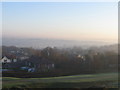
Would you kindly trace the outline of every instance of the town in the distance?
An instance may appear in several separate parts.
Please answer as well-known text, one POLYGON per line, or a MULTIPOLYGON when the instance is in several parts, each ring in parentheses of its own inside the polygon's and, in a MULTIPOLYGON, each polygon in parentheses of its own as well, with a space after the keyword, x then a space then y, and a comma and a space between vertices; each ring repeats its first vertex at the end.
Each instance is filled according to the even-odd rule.
POLYGON ((0 61, 2 63, 2 67, 1 71, 3 72, 3 76, 8 77, 42 77, 57 76, 70 75, 83 74, 90 73, 113 72, 117 72, 118 68, 118 45, 116 44, 114 45, 107 45, 99 47, 92 47, 85 49, 76 46, 69 48, 62 48, 52 47, 48 47, 41 49, 29 48, 25 47, 7 46, 2 46, 2 57, 0 61), (21 74, 25 73, 24 74, 24 75, 21 74))

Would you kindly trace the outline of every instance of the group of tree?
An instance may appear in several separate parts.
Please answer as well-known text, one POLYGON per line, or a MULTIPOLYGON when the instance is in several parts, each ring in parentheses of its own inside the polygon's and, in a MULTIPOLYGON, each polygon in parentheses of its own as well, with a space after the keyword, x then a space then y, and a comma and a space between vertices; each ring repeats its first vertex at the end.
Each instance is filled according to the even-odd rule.
MULTIPOLYGON (((118 52, 116 51, 118 49, 114 50, 113 50, 112 46, 107 46, 107 48, 109 49, 102 49, 106 47, 106 46, 102 47, 93 47, 86 49, 82 49, 81 47, 65 48, 61 48, 53 47, 55 48, 49 47, 47 47, 43 49, 24 48, 21 49, 27 52, 28 52, 30 57, 34 57, 32 56, 39 58, 45 58, 53 62, 54 62, 55 66, 53 70, 49 71, 50 74, 50 72, 54 74, 54 75, 59 73, 59 75, 67 75, 76 74, 91 73, 108 72, 116 72, 118 69, 118 52)), ((3 51, 3 55, 9 54, 11 53, 7 53, 10 47, 7 47, 7 50, 5 46, 4 45, 3 51)), ((21 50, 20 48, 16 47, 13 48, 16 49, 14 48, 21 50)), ((114 47, 116 46, 118 45, 114 45, 114 47)), ((47 71, 46 73, 48 73, 47 71)))

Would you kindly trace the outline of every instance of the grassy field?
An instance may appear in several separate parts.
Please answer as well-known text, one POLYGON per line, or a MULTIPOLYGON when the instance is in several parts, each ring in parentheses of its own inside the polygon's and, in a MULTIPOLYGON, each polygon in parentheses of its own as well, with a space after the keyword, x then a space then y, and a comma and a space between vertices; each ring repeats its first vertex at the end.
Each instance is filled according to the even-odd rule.
POLYGON ((114 88, 117 88, 118 86, 118 73, 102 73, 100 74, 91 74, 81 75, 65 76, 57 77, 41 78, 21 78, 7 77, 3 77, 3 88, 14 88, 12 87, 19 88, 83 88, 98 87, 114 88))

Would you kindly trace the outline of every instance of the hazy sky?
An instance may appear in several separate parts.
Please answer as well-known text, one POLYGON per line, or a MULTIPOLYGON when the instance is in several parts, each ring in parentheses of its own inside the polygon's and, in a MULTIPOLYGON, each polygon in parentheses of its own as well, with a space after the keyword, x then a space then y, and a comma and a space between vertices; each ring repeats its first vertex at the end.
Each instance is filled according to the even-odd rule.
POLYGON ((104 40, 104 41, 108 40, 112 40, 114 41, 118 39, 118 9, 117 2, 70 2, 72 3, 64 2, 56 2, 58 3, 50 2, 5 2, 7 3, 3 3, 3 37, 7 37, 26 38, 50 38, 61 39, 80 40, 104 40))

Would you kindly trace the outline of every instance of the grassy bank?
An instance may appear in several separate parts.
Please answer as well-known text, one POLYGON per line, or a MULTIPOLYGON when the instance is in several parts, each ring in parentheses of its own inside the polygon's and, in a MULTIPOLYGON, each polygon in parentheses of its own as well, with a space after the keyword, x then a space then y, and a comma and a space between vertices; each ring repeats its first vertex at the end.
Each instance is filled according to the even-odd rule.
POLYGON ((3 88, 11 88, 15 87, 20 88, 62 88, 60 87, 67 88, 82 88, 97 87, 115 88, 119 87, 118 86, 118 73, 103 73, 99 74, 91 74, 79 75, 67 76, 57 77, 41 78, 21 78, 7 77, 3 77, 3 88))

